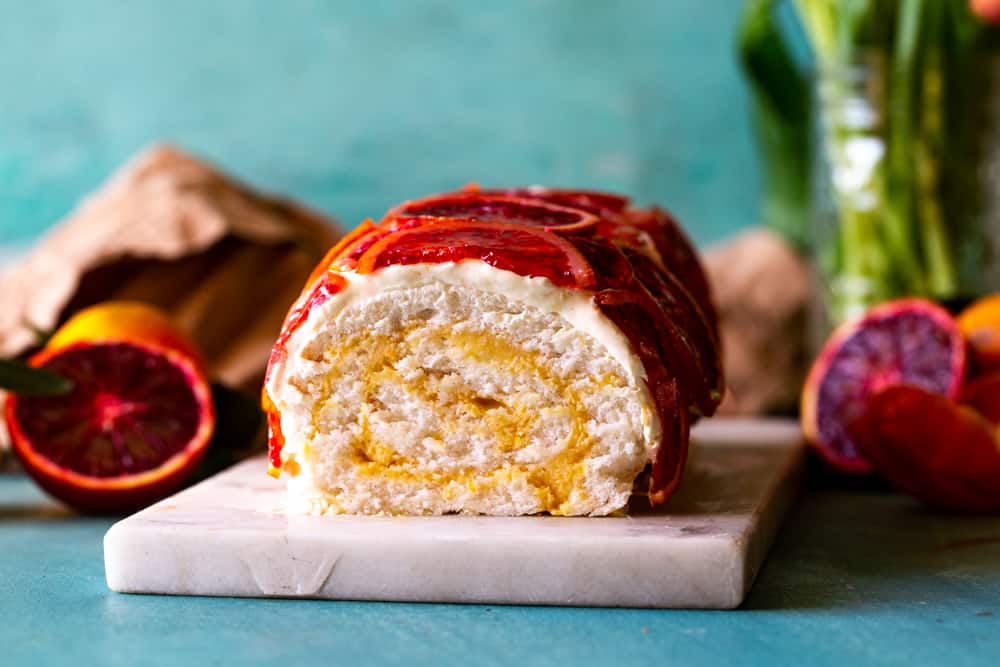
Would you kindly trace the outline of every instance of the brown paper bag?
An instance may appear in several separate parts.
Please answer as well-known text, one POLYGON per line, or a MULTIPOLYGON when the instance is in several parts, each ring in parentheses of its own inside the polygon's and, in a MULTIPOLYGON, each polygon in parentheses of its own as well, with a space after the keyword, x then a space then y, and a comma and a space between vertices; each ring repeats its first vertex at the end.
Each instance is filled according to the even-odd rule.
POLYGON ((720 414, 756 415, 794 412, 809 359, 806 333, 813 281, 808 263, 779 236, 765 229, 752 228, 705 252, 704 260, 718 311, 728 392, 719 410, 720 414))
POLYGON ((138 299, 166 309, 200 346, 217 378, 228 385, 257 391, 269 352, 284 317, 311 270, 340 234, 332 220, 291 202, 262 194, 234 181, 210 165, 172 146, 160 145, 149 148, 131 160, 38 242, 28 256, 1 275, 0 356, 13 357, 26 354, 39 345, 40 333, 49 332, 79 309, 107 299, 138 299))

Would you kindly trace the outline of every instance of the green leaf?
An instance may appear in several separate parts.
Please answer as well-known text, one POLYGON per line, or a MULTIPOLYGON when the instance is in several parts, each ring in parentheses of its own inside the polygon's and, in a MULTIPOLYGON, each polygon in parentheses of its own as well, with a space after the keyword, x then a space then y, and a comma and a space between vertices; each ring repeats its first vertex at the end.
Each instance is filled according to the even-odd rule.
POLYGON ((765 172, 764 222, 802 249, 808 245, 810 222, 810 194, 812 157, 810 136, 811 126, 811 88, 808 76, 796 60, 780 27, 775 11, 776 0, 752 0, 746 4, 738 37, 739 56, 753 93, 753 116, 755 133, 765 172))
POLYGON ((47 370, 31 367, 21 361, 0 359, 0 388, 15 394, 29 396, 42 396, 63 395, 72 391, 74 385, 70 380, 47 370))
POLYGON ((746 5, 738 35, 738 48, 741 62, 756 95, 770 106, 772 111, 792 126, 806 126, 810 117, 810 87, 808 77, 796 61, 782 33, 775 14, 776 0, 752 0, 746 5))

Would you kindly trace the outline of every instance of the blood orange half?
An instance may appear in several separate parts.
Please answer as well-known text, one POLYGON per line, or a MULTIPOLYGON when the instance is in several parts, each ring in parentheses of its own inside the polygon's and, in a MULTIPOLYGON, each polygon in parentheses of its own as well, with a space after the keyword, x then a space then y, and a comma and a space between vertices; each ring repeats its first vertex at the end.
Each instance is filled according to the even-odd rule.
POLYGON ((851 433, 852 423, 864 414, 869 397, 891 385, 910 385, 950 399, 956 398, 965 375, 966 360, 965 345, 957 325, 948 312, 937 305, 921 299, 903 299, 876 306, 860 319, 845 323, 831 335, 813 364, 803 390, 801 406, 802 427, 807 439, 818 454, 837 470, 848 473, 869 473, 873 467, 857 446, 851 433))
POLYGON ((161 312, 139 303, 107 303, 82 311, 57 332, 47 347, 30 360, 31 365, 52 371, 73 382, 73 391, 63 396, 13 396, 6 401, 5 416, 14 447, 29 474, 48 492, 80 511, 99 513, 132 511, 159 499, 180 487, 193 471, 209 443, 215 422, 210 385, 195 349, 161 312))

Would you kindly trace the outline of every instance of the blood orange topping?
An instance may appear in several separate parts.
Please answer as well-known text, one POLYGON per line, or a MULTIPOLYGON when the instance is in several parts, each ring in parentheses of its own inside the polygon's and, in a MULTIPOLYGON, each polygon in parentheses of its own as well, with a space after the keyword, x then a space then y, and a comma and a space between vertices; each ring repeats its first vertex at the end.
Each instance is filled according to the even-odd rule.
MULTIPOLYGON (((353 252, 358 252, 353 248, 359 240, 368 236, 376 228, 370 219, 365 221, 346 235, 329 250, 324 257, 314 269, 307 280, 302 293, 305 293, 334 266, 334 262, 343 256, 348 256, 353 252)), ((365 246, 356 256, 360 256, 368 246, 365 246)))
POLYGON ((541 201, 494 195, 459 193, 431 197, 407 203, 390 212, 385 220, 404 219, 413 217, 434 218, 444 218, 485 222, 497 222, 540 227, 548 231, 576 231, 595 224, 599 218, 583 210, 565 207, 541 201))
POLYGON ((602 216, 622 213, 628 205, 629 199, 623 196, 611 193, 581 190, 556 189, 541 187, 527 187, 523 188, 480 190, 474 190, 480 194, 488 196, 502 196, 536 200, 582 210, 602 216))
POLYGON ((562 238, 535 228, 517 224, 470 221, 447 221, 431 225, 394 232, 375 243, 359 260, 358 269, 359 273, 369 273, 385 266, 424 263, 456 262, 466 259, 479 259, 497 268, 529 276, 538 276, 547 278, 557 285, 568 287, 588 287, 594 284, 594 274, 588 263, 572 244, 562 238))
POLYGON ((714 326, 716 317, 711 299, 711 292, 708 282, 693 244, 673 217, 664 210, 654 207, 647 209, 634 209, 626 212, 626 219, 629 227, 645 232, 654 245, 662 263, 693 296, 700 305, 706 316, 714 326))

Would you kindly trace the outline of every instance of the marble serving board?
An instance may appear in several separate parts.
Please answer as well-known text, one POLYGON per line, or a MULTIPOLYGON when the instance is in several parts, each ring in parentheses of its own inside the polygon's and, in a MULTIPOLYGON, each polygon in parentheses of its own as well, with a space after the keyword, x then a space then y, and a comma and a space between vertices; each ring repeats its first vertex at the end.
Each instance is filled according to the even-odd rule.
POLYGON ((284 483, 266 476, 263 458, 248 460, 113 525, 104 538, 106 578, 110 588, 123 593, 405 601, 631 607, 734 608, 744 600, 784 517, 797 494, 804 455, 797 425, 789 421, 712 419, 698 426, 685 479, 675 497, 657 511, 635 509, 627 516, 602 518, 445 516, 441 517, 297 516, 283 511, 284 483))

